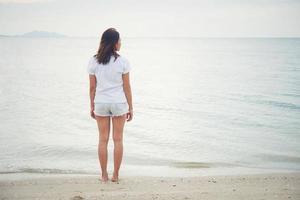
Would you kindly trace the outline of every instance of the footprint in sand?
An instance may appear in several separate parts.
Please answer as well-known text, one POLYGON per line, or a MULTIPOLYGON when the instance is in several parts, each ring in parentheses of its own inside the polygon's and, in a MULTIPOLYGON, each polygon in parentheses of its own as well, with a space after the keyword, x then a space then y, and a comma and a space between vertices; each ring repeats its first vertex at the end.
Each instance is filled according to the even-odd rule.
POLYGON ((83 200, 84 198, 78 195, 79 196, 75 196, 70 199, 71 200, 83 200))

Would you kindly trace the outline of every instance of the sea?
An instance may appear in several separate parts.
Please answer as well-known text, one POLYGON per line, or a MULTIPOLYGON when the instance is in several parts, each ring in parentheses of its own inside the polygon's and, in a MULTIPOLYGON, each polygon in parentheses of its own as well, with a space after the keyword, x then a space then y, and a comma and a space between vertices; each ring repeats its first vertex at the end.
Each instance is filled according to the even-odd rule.
MULTIPOLYGON (((169 176, 176 177, 218 175, 251 174, 300 171, 300 38, 210 38, 176 37, 123 37, 119 54, 127 58, 131 64, 130 79, 133 101, 133 120, 125 123, 123 135, 123 156, 119 176, 169 176)), ((18 176, 42 174, 70 174, 97 175, 101 174, 98 153, 99 132, 96 121, 90 116, 89 79, 87 68, 88 61, 98 50, 100 37, 88 37, 39 38, 31 37, 0 37, 0 177, 8 174, 18 176)), ((112 175, 114 145, 111 132, 108 147, 108 173, 112 175)))

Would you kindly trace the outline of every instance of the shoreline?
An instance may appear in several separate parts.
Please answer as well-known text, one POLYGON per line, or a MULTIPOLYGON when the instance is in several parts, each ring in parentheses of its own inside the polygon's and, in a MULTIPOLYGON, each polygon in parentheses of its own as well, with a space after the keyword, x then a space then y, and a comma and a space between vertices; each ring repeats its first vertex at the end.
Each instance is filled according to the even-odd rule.
MULTIPOLYGON (((172 167, 168 166, 138 165, 123 165, 119 172, 120 176, 131 177, 139 176, 146 177, 193 177, 229 175, 248 175, 263 174, 286 173, 300 173, 300 170, 295 169, 273 168, 266 168, 254 166, 242 166, 220 167, 214 167, 192 166, 193 167, 187 166, 172 167)), ((99 174, 98 170, 85 170, 85 171, 76 169, 76 170, 63 169, 37 168, 21 168, 17 170, 0 171, 0 181, 11 180, 19 180, 35 178, 39 178, 51 176, 58 176, 60 177, 65 176, 69 177, 76 176, 94 176, 99 174)), ((113 166, 110 164, 108 164, 108 173, 112 175, 112 170, 113 166)))
MULTIPOLYGON (((104 183, 99 180, 99 175, 59 174, 42 176, 33 178, 33 176, 23 179, 0 180, 0 195, 1 199, 33 199, 37 198, 42 199, 101 199, 162 199, 226 199, 230 200, 247 199, 300 199, 300 172, 290 172, 288 173, 266 173, 256 174, 197 176, 191 177, 131 176, 120 176, 118 183, 110 182, 104 183)), ((111 178, 110 172, 108 177, 111 178)))

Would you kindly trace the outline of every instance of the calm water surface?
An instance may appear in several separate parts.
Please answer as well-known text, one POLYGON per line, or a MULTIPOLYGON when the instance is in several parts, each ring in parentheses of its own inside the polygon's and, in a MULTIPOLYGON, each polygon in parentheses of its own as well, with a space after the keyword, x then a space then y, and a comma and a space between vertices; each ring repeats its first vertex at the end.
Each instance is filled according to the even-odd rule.
MULTIPOLYGON (((189 176, 219 174, 256 173, 275 171, 300 171, 300 39, 223 39, 183 38, 123 38, 120 54, 128 58, 132 67, 131 80, 134 108, 134 120, 125 124, 124 137, 124 153, 120 172, 124 175, 144 175, 189 176)), ((0 123, 0 173, 64 173, 95 174, 99 173, 99 163, 97 155, 98 133, 96 122, 89 115, 88 75, 86 71, 88 60, 98 49, 99 38, 16 38, 0 37, 0 44, 0 123)), ((110 174, 113 170, 113 142, 110 134, 108 170, 110 174)))

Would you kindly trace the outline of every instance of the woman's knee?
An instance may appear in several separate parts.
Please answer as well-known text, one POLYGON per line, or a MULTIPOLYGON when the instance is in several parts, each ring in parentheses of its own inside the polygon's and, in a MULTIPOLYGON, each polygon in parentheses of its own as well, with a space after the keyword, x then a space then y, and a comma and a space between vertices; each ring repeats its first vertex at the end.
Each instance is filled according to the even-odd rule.
POLYGON ((114 143, 122 143, 123 140, 122 135, 123 134, 114 134, 113 139, 114 143))
POLYGON ((108 145, 109 138, 107 137, 100 137, 99 143, 103 145, 108 145))

